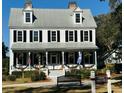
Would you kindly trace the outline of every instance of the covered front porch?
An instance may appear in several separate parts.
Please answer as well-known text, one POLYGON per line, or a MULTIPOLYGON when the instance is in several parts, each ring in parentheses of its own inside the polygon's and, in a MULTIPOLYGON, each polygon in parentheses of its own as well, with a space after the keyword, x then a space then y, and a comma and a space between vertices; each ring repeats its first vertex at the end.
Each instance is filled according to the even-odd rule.
POLYGON ((81 65, 79 66, 83 68, 86 67, 93 68, 97 69, 97 56, 96 49, 98 49, 97 46, 92 43, 16 43, 12 45, 12 53, 13 55, 11 56, 13 60, 14 61, 10 64, 11 70, 11 71, 15 71, 13 70, 20 67, 27 68, 24 70, 32 70, 40 68, 45 68, 54 70, 57 69, 68 69, 72 67, 75 67, 81 65))
POLYGON ((47 67, 49 69, 63 69, 65 66, 70 67, 75 67, 73 66, 81 65, 83 67, 89 67, 95 65, 96 67, 97 63, 96 62, 97 58, 96 51, 88 50, 83 50, 85 51, 45 51, 47 52, 41 51, 15 51, 13 52, 14 56, 13 55, 14 61, 14 62, 13 66, 16 67, 22 66, 24 67, 28 66, 29 70, 30 69, 38 68, 39 66, 42 67, 47 67), (80 52, 81 52, 82 56, 80 64, 78 63, 79 53, 80 52))

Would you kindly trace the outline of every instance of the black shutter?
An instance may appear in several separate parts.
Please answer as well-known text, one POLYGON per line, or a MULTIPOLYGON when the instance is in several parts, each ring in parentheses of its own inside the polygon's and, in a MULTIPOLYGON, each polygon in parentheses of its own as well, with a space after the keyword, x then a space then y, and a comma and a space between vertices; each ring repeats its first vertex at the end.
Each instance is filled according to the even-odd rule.
POLYGON ((16 42, 16 35, 17 31, 15 30, 14 29, 13 36, 13 41, 16 42))
POLYGON ((40 61, 41 65, 44 65, 42 61, 42 53, 40 53, 41 60, 40 61))
POLYGON ((50 31, 48 31, 48 42, 50 42, 50 31))
POLYGON ((57 34, 57 42, 60 42, 60 31, 58 29, 57 34))
POLYGON ((50 53, 48 53, 48 64, 51 64, 49 63, 50 61, 50 53))
POLYGON ((24 30, 23 39, 24 42, 26 42, 26 30, 24 30))
POLYGON ((77 42, 77 30, 75 30, 75 42, 77 42))
POLYGON ((65 41, 68 42, 68 30, 66 30, 65 33, 65 41))
POLYGON ((66 63, 64 64, 68 64, 68 52, 66 52, 65 54, 66 58, 65 56, 66 63))
POLYGON ((14 66, 16 66, 16 59, 17 53, 14 53, 14 66))
POLYGON ((42 31, 40 31, 39 34, 39 39, 41 43, 42 41, 42 31))
POLYGON ((81 38, 81 42, 83 42, 83 31, 81 29, 80 38, 81 38))
POLYGON ((84 53, 82 51, 82 61, 81 63, 84 67, 84 53))
MULTIPOLYGON (((31 51, 30 56, 30 60, 31 58, 30 62, 32 66, 34 65, 33 54, 31 51)), ((26 64, 28 65, 29 61, 28 63, 28 60, 26 64)))
POLYGON ((90 30, 90 42, 92 42, 92 30, 90 30))
POLYGON ((78 54, 78 52, 75 52, 75 64, 77 64, 78 54))
POLYGON ((23 62, 24 65, 26 65, 27 61, 26 63, 27 59, 26 61, 27 55, 26 53, 23 53, 24 56, 22 57, 24 57, 23 62))
POLYGON ((94 63, 93 60, 94 62, 93 57, 93 52, 90 52, 91 56, 90 54, 90 64, 93 64, 94 63))
POLYGON ((31 29, 30 34, 30 42, 32 42, 32 35, 33 31, 31 29))

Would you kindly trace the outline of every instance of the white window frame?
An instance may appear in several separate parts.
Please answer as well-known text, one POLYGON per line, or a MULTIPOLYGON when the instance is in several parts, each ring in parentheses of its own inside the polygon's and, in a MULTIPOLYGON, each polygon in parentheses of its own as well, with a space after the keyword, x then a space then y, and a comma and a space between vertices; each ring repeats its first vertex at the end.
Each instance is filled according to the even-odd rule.
POLYGON ((24 23, 29 24, 31 24, 33 21, 32 16, 32 12, 26 12, 28 11, 24 12, 24 23), (30 22, 26 22, 26 13, 30 13, 30 22))
POLYGON ((49 33, 51 33, 50 36, 51 42, 57 42, 57 31, 54 31, 54 30, 49 33), (56 32, 56 41, 52 41, 52 32, 56 32))
POLYGON ((23 32, 25 31, 19 30, 18 29, 16 35, 17 37, 16 38, 17 42, 21 42, 19 43, 23 42, 23 32), (20 31, 22 32, 22 41, 18 41, 18 33, 20 31))
POLYGON ((75 42, 75 34, 73 30, 69 30, 68 33, 68 42, 75 42), (70 41, 70 37, 69 32, 73 32, 73 41, 70 41))
POLYGON ((31 31, 33 32, 33 37, 32 35, 33 40, 32 38, 33 42, 39 42, 39 32, 40 31, 36 30, 31 31), (34 41, 34 33, 35 31, 38 32, 38 41, 34 41))
POLYGON ((75 14, 74 12, 74 23, 77 24, 81 24, 82 22, 82 14, 80 12, 76 12, 75 14), (76 14, 80 14, 80 22, 76 22, 76 14))
POLYGON ((85 42, 90 42, 89 41, 89 29, 88 31, 86 30, 83 31, 83 40, 85 42), (87 32, 88 32, 88 40, 86 41, 85 40, 85 34, 84 33, 87 32))

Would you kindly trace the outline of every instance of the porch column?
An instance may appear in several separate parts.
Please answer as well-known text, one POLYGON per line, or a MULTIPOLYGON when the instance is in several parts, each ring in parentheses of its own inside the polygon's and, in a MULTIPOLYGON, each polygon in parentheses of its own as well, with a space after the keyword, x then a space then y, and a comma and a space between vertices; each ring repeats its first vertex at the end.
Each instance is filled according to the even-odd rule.
POLYGON ((48 65, 48 52, 46 50, 46 65, 48 65))
POLYGON ((64 67, 64 52, 62 52, 62 64, 64 67))
POLYGON ((31 53, 29 51, 29 60, 28 65, 29 63, 29 69, 31 69, 31 60, 30 55, 31 53))
POLYGON ((38 58, 39 64, 39 73, 40 75, 40 71, 41 59, 41 55, 39 53, 39 60, 38 58))
POLYGON ((16 55, 16 68, 18 65, 18 52, 16 55))
POLYGON ((95 52, 95 64, 97 70, 97 52, 95 50, 94 54, 95 52))
POLYGON ((39 65, 40 67, 41 63, 41 55, 39 53, 39 59, 38 57, 39 65))

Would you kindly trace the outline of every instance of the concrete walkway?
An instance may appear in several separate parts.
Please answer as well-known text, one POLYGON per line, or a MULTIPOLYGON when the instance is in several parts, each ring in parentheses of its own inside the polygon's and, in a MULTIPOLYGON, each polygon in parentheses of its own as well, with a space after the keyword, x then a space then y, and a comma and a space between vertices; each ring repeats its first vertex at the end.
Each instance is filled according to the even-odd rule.
MULTIPOLYGON (((16 84, 14 84, 2 85, 2 88, 11 87, 28 87, 32 88, 43 87, 50 87, 58 85, 57 84, 57 77, 51 77, 50 76, 51 80, 50 82, 44 82, 30 83, 16 84)), ((91 83, 90 79, 89 81, 86 80, 81 83, 84 85, 90 85, 91 83)), ((116 83, 122 81, 120 80, 111 80, 112 83, 116 83)))

